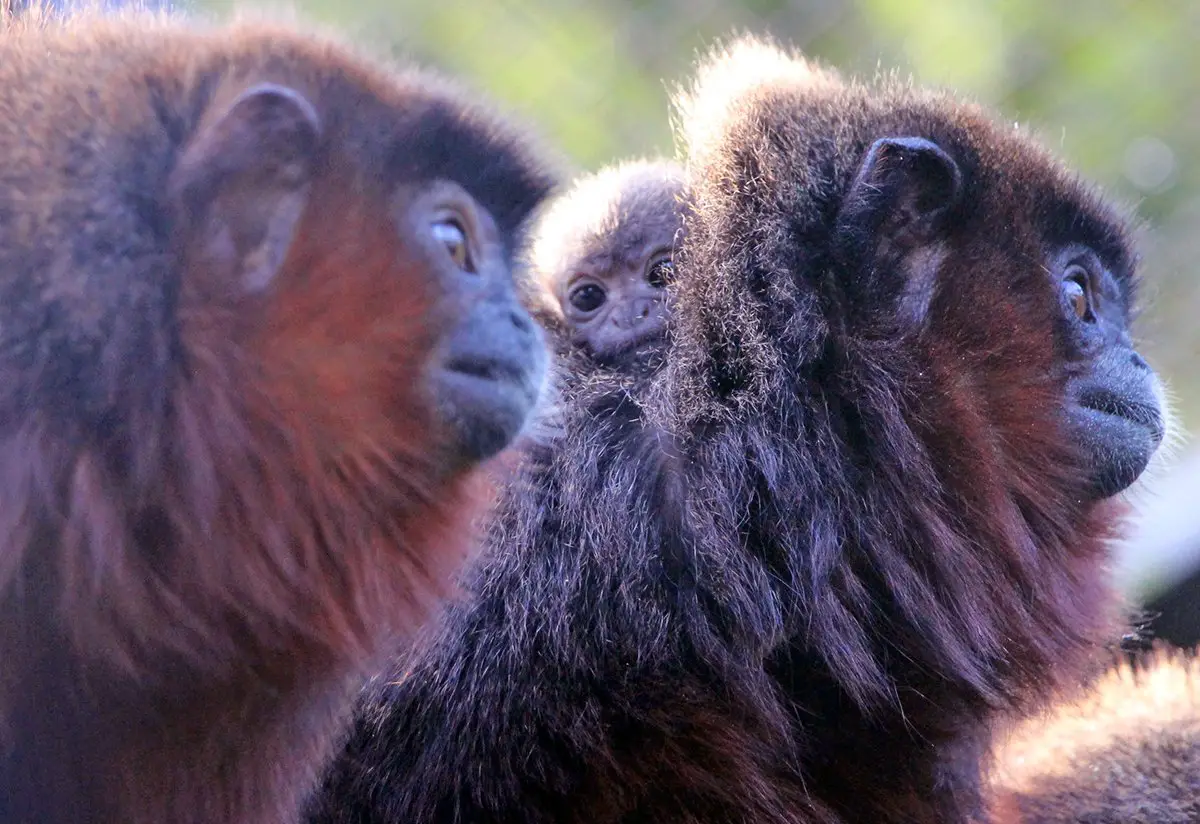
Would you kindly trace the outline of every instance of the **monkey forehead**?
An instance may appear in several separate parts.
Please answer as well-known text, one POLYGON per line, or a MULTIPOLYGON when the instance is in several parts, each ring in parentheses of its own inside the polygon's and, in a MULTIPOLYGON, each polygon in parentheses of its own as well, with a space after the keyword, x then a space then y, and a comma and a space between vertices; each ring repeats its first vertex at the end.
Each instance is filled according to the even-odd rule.
POLYGON ((458 182, 493 215, 505 235, 517 230, 558 183, 559 173, 546 162, 547 154, 535 136, 447 77, 413 66, 385 70, 373 61, 365 61, 347 46, 262 24, 245 24, 233 28, 228 38, 236 47, 231 55, 217 54, 216 71, 228 72, 231 66, 266 80, 280 66, 284 81, 296 84, 313 96, 329 131, 363 166, 365 172, 387 182, 420 182, 441 178, 458 182))
POLYGON ((973 201, 994 218, 1012 217, 1014 225, 1034 227, 1048 243, 1081 242, 1093 247, 1121 279, 1128 282, 1133 264, 1130 214, 1072 172, 1025 129, 1002 123, 982 107, 946 93, 919 88, 890 74, 867 83, 845 79, 765 40, 747 36, 703 59, 690 86, 677 91, 673 100, 695 199, 716 203, 732 201, 748 190, 790 200, 774 209, 796 225, 825 219, 847 190, 872 142, 885 137, 925 137, 947 149, 961 166, 973 201))
POLYGON ((682 223, 683 198, 685 193, 684 170, 679 164, 664 160, 633 160, 614 165, 578 179, 561 195, 551 201, 534 228, 530 256, 535 269, 549 284, 575 267, 584 267, 593 272, 609 271, 621 264, 633 265, 659 245, 670 244, 682 223))

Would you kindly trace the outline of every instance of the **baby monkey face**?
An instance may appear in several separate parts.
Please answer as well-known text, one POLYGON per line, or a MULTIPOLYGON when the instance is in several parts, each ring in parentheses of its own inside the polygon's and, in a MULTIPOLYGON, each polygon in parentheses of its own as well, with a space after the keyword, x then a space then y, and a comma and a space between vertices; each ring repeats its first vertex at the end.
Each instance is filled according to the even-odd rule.
POLYGON ((622 360, 624 356, 665 336, 670 315, 670 286, 673 276, 673 255, 685 232, 686 177, 682 166, 670 160, 636 160, 620 162, 576 180, 550 207, 536 225, 530 255, 537 282, 561 312, 560 320, 572 345, 581 348, 598 361, 622 360))
POLYGON ((662 335, 666 328, 668 312, 666 287, 672 276, 672 232, 664 237, 655 237, 637 247, 632 255, 600 254, 583 261, 565 279, 558 296, 563 313, 576 343, 585 346, 598 357, 612 357, 662 335))

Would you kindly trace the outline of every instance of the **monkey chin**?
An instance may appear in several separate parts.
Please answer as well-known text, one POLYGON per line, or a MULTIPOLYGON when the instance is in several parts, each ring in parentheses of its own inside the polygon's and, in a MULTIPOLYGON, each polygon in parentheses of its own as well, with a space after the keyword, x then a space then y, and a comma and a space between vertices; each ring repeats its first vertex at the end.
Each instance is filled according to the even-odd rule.
POLYGON ((1134 484, 1146 469, 1164 439, 1165 424, 1161 411, 1152 405, 1127 401, 1114 395, 1103 394, 1094 396, 1084 395, 1074 406, 1070 413, 1071 423, 1093 470, 1092 478, 1093 494, 1097 500, 1109 498, 1119 494, 1134 484))

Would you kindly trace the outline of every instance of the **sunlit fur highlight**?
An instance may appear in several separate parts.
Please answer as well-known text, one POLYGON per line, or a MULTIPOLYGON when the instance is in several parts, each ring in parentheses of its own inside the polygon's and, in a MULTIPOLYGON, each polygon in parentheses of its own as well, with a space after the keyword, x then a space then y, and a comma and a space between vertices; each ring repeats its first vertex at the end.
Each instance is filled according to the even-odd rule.
POLYGON ((1133 821, 1160 824, 1187 824, 1200 818, 1200 667, 1194 654, 1163 647, 1132 662, 1123 660, 1099 678, 1041 715, 1035 716, 1001 738, 992 776, 992 824, 1126 824, 1133 821))

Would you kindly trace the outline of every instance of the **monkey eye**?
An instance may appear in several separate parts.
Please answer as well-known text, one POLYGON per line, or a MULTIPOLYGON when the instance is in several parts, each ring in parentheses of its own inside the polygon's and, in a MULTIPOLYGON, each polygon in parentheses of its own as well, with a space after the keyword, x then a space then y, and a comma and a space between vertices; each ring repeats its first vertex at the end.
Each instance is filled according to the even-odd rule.
POLYGON ((581 312, 588 313, 596 311, 606 300, 606 294, 603 288, 595 284, 588 283, 580 286, 572 291, 569 296, 569 301, 574 308, 581 312))
POLYGON ((1082 320, 1088 320, 1091 316, 1091 303, 1088 276, 1086 271, 1080 265, 1072 265, 1067 269, 1062 281, 1064 293, 1068 303, 1078 318, 1082 320))
POLYGON ((647 281, 653 288, 664 288, 670 281, 673 275, 673 261, 669 258, 663 258, 652 264, 647 273, 647 281))
POLYGON ((456 266, 465 271, 474 272, 465 232, 457 221, 452 219, 445 219, 433 223, 432 228, 434 237, 443 244, 456 266))

